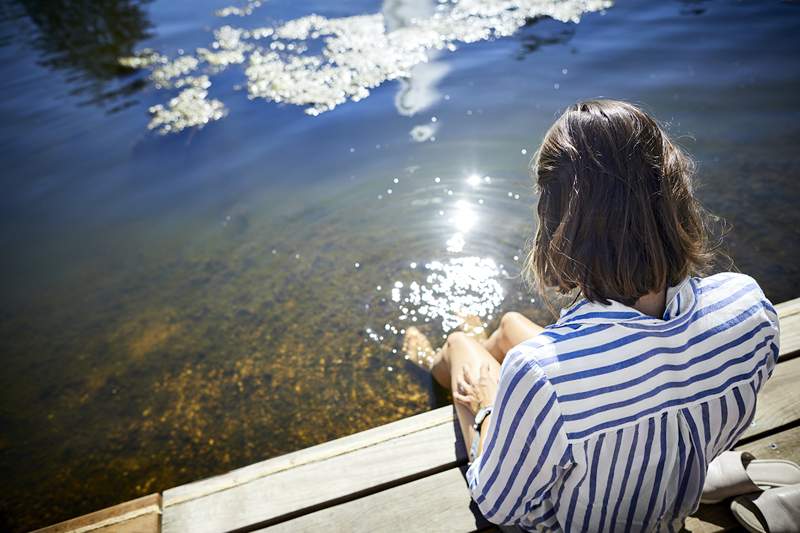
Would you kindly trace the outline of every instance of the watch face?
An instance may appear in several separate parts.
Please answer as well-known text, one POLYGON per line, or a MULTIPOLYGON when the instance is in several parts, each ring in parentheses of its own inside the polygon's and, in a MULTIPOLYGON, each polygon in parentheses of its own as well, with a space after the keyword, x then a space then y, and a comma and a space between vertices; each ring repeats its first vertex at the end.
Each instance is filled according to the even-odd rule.
POLYGON ((491 412, 491 408, 483 408, 477 413, 473 427, 479 432, 481 425, 485 419, 491 412))

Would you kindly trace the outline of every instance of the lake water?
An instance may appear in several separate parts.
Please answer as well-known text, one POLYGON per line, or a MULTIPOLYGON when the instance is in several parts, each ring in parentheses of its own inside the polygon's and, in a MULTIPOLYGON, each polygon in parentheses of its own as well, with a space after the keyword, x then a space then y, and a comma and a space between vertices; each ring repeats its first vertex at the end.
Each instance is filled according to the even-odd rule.
POLYGON ((4 0, 0 4, 0 160, 2 164, 0 292, 0 470, 6 488, 0 506, 0 530, 30 529, 428 410, 447 401, 430 379, 400 355, 403 329, 414 323, 436 340, 453 327, 459 310, 479 313, 492 326, 503 311, 519 310, 544 323, 551 319, 540 296, 527 293, 518 277, 525 241, 532 234, 534 197, 526 166, 545 130, 565 106, 579 99, 602 96, 632 100, 653 113, 698 161, 698 193, 706 206, 733 226, 726 242, 737 267, 758 280, 773 303, 796 297, 800 283, 800 103, 800 4, 774 1, 596 2, 566 3, 549 12, 566 21, 541 16, 523 23, 511 12, 459 20, 456 5, 430 0, 265 1, 234 5, 225 2, 4 0), (349 69, 326 71, 317 59, 323 51, 349 69), (153 66, 134 70, 123 65, 154 60, 153 66))

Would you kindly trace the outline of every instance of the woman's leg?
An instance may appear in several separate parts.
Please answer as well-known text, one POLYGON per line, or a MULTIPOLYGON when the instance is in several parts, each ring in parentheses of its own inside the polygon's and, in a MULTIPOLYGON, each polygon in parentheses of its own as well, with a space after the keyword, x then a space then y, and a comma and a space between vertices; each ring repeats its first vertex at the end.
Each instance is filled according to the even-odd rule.
MULTIPOLYGON (((435 356, 431 372, 435 379, 443 386, 451 390, 455 388, 463 368, 475 377, 479 376, 481 365, 488 362, 491 368, 490 375, 499 376, 499 364, 484 347, 481 343, 463 332, 458 332, 450 335, 444 345, 435 356)), ((454 402, 458 420, 467 450, 469 450, 472 443, 474 416, 467 406, 454 402)))
POLYGON ((498 363, 502 363, 508 350, 521 343, 534 337, 544 329, 528 319, 522 314, 515 312, 508 312, 502 316, 499 326, 484 344, 486 349, 498 363))

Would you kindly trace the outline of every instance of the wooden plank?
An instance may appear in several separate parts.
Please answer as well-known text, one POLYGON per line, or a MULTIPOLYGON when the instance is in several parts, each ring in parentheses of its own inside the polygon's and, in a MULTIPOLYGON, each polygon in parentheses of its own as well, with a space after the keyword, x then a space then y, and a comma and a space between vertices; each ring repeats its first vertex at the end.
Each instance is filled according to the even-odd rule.
POLYGON ((782 459, 794 461, 800 464, 800 420, 798 426, 792 428, 777 434, 765 437, 736 447, 737 450, 747 450, 759 459, 782 459))
POLYGON ((800 380, 800 358, 796 358, 786 361, 782 361, 775 367, 772 377, 767 381, 758 397, 756 414, 752 423, 742 436, 743 440, 751 440, 766 432, 791 423, 800 420, 800 387, 796 387, 800 380))
MULTIPOLYGON (((470 497, 461 467, 450 470, 336 506, 324 509, 260 530, 264 533, 321 531, 334 529, 344 531, 358 530, 394 533, 402 523, 402 530, 413 531, 469 532, 477 530, 497 530, 481 517, 470 497)), ((780 458, 800 462, 800 426, 736 448, 749 451, 761 459, 780 458)), ((738 529, 738 525, 730 513, 727 503, 710 506, 702 505, 696 515, 687 519, 686 530, 695 533, 715 533, 738 529)))
POLYGON ((172 488, 164 492, 163 506, 168 507, 189 500, 234 487, 263 477, 306 464, 321 461, 389 440, 437 426, 453 422, 453 410, 450 405, 427 412, 311 447, 240 468, 221 475, 172 488))
POLYGON ((705 505, 701 505, 696 514, 687 518, 684 524, 683 532, 696 533, 719 533, 729 531, 737 530, 738 524, 733 517, 728 507, 729 503, 725 502, 711 506, 705 505))
POLYGON ((780 355, 782 360, 800 354, 800 298, 796 298, 782 303, 775 306, 779 316, 781 330, 780 341, 780 355))
POLYGON ((398 531, 427 531, 463 533, 488 529, 492 526, 484 519, 471 499, 461 466, 349 502, 312 513, 260 530, 269 533, 285 532, 289 533, 319 531, 362 531, 394 533, 398 531))
POLYGON ((105 533, 160 533, 161 496, 157 493, 143 497, 75 518, 38 530, 33 533, 76 533, 80 532, 105 533))
POLYGON ((165 533, 183 531, 199 532, 228 530, 262 524, 289 514, 335 503, 345 497, 356 497, 359 493, 378 490, 389 484, 401 482, 412 474, 418 475, 448 468, 465 461, 465 452, 454 426, 452 406, 443 408, 292 454, 247 467, 216 478, 166 491, 164 497, 162 526, 165 533))

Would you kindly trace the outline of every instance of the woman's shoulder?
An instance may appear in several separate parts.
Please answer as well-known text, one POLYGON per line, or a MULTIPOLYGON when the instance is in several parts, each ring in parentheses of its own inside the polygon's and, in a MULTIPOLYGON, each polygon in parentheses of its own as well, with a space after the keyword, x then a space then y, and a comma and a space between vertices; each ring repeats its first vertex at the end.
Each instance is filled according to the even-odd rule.
POLYGON ((739 272, 721 272, 710 276, 694 278, 696 285, 696 289, 702 308, 726 310, 732 313, 737 313, 746 308, 760 311, 750 316, 765 318, 777 328, 778 324, 778 315, 772 303, 767 297, 759 283, 752 276, 739 272))
POLYGON ((696 292, 700 295, 707 298, 722 298, 747 297, 747 299, 760 301, 772 305, 765 295, 763 290, 758 282, 752 277, 746 274, 739 272, 722 272, 705 277, 694 277, 696 292))
POLYGON ((722 285, 726 285, 749 286, 761 290, 760 286, 754 278, 744 273, 738 272, 726 271, 703 277, 693 277, 699 287, 708 287, 722 285))
POLYGON ((535 374, 543 379, 551 378, 558 373, 557 368, 564 352, 572 352, 576 350, 587 350, 592 351, 593 347, 602 345, 615 339, 623 334, 623 330, 614 328, 615 322, 601 317, 586 318, 580 317, 575 321, 565 321, 562 313, 562 319, 545 327, 535 336, 519 344, 508 351, 502 366, 516 373, 522 372, 535 374))

